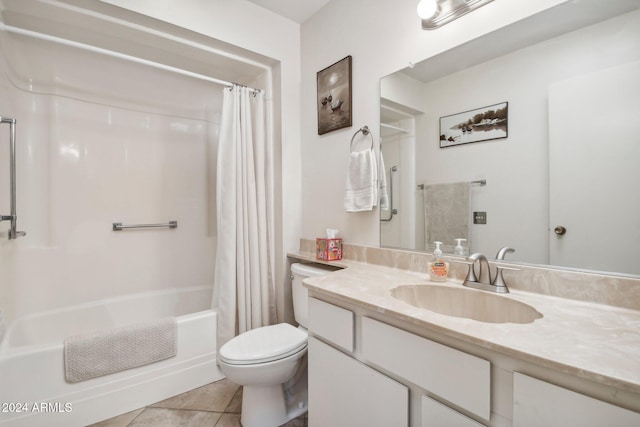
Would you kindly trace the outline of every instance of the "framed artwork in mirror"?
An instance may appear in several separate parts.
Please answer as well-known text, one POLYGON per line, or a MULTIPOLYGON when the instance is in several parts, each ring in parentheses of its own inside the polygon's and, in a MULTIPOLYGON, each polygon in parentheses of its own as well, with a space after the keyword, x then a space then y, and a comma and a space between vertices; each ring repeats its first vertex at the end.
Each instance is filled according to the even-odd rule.
POLYGON ((440 146, 441 148, 470 143, 496 139, 507 138, 508 134, 508 102, 496 104, 452 115, 441 117, 439 122, 440 146))
POLYGON ((318 134, 321 135, 339 129, 352 126, 352 57, 348 56, 317 73, 317 100, 318 122, 318 134))

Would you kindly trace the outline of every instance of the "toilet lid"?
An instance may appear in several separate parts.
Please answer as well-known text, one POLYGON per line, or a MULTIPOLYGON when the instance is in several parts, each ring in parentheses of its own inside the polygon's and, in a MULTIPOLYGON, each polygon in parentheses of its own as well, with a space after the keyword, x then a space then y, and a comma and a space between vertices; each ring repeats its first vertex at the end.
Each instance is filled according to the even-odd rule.
POLYGON ((307 333, 300 329, 286 323, 257 328, 238 335, 223 345, 220 349, 220 359, 225 362, 231 364, 252 364, 263 363, 280 359, 298 352, 307 347, 307 333))

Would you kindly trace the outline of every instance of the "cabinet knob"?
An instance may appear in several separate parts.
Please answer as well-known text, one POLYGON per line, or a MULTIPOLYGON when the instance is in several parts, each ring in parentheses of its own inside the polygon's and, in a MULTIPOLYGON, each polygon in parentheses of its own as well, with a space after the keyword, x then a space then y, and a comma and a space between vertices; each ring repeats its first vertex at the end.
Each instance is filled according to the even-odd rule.
POLYGON ((559 236, 562 236, 566 234, 567 229, 563 226, 558 226, 554 228, 554 233, 559 236))

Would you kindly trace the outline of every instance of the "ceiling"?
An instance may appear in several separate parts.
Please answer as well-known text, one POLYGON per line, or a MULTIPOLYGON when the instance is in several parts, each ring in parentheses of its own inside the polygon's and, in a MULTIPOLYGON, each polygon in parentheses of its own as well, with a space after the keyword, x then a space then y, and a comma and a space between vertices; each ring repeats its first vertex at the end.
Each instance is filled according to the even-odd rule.
POLYGON ((298 23, 302 23, 314 14, 331 0, 247 0, 253 3, 275 13, 298 23))

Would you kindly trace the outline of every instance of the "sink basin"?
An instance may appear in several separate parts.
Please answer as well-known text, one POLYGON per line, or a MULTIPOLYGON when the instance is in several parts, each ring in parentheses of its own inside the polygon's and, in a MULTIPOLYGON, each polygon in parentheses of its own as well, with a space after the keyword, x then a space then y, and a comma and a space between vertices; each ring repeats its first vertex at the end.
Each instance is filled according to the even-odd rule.
POLYGON ((463 288, 456 288, 434 285, 401 285, 390 290, 392 296, 413 306, 426 309, 443 315, 466 318, 488 323, 515 323, 522 324, 531 323, 537 319, 542 318, 542 314, 529 305, 504 296, 487 292, 463 288))

